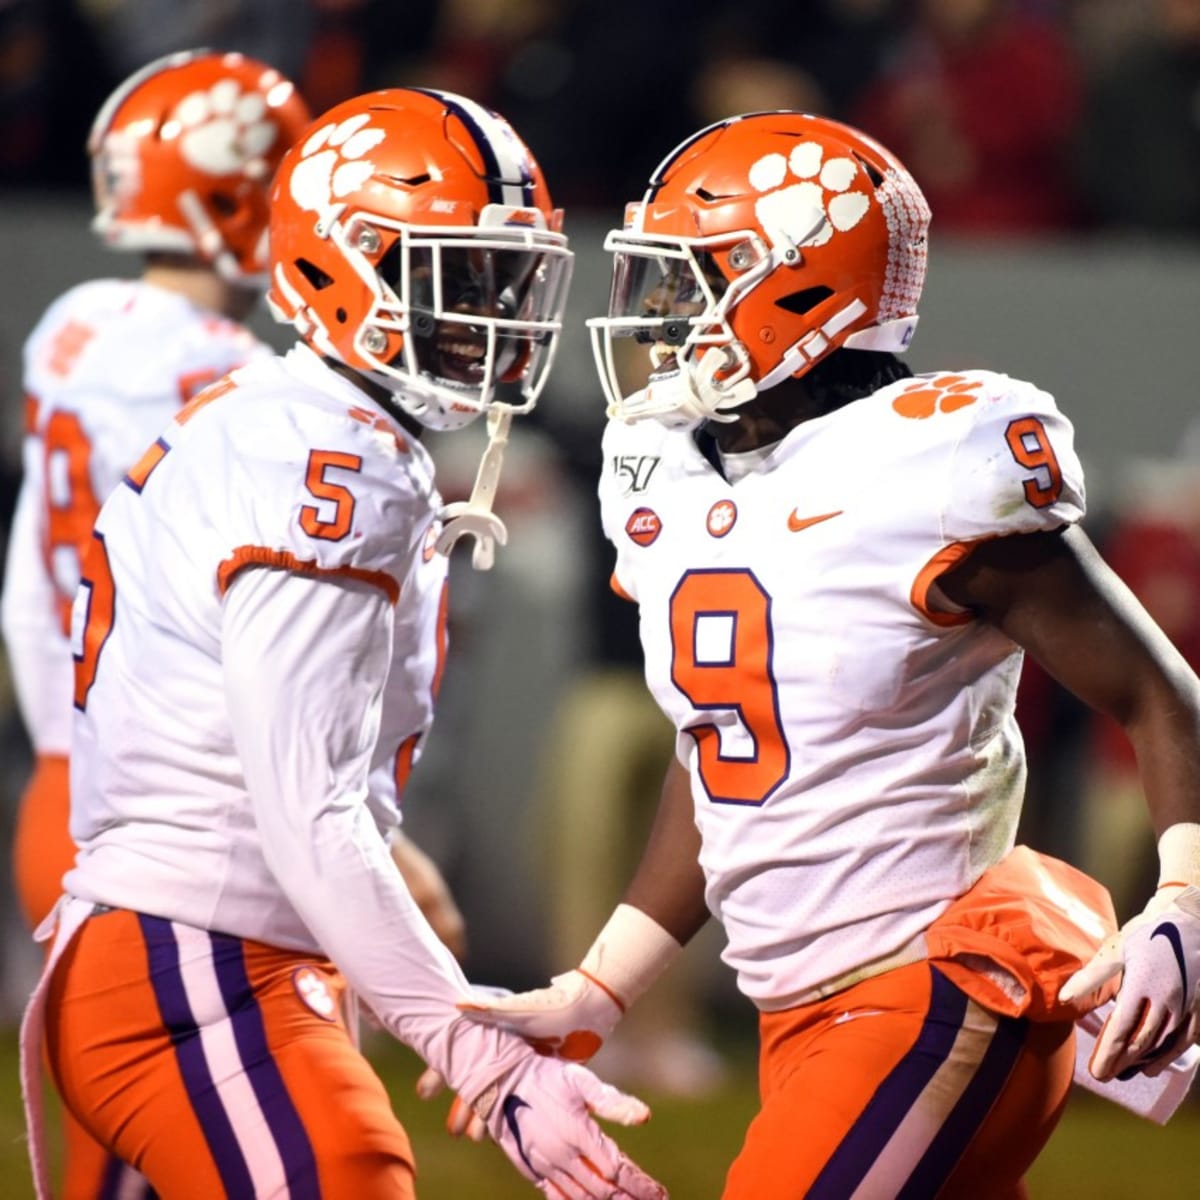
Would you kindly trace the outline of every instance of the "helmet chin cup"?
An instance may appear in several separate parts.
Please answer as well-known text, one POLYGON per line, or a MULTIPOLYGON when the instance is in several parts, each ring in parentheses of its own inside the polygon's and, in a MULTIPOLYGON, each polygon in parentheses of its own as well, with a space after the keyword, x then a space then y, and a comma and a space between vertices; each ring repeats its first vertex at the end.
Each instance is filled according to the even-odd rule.
POLYGON ((756 396, 757 388, 748 375, 745 357, 737 347, 709 347, 697 360, 689 361, 654 379, 643 390, 616 406, 610 406, 610 415, 630 423, 651 418, 672 429, 692 429, 707 421, 728 423, 738 419, 736 410, 756 396), (733 378, 719 379, 719 375, 733 372, 733 378))
POLYGON ((749 362, 742 346, 736 343, 731 346, 711 349, 701 357, 692 370, 692 386, 700 406, 708 419, 729 423, 736 419, 736 409, 754 399, 757 394, 756 384, 749 376, 749 362), (723 380, 716 378, 721 371, 733 377, 723 380))

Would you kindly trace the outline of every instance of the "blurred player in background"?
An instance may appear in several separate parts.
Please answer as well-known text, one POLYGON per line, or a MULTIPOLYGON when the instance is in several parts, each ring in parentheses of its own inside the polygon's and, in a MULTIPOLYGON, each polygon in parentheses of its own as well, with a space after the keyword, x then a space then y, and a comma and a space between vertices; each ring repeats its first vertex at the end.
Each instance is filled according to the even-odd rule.
POLYGON ((445 654, 446 554, 461 535, 475 537, 475 564, 486 566, 505 529, 490 509, 509 420, 534 404, 553 357, 572 260, 539 168, 511 126, 478 104, 444 92, 398 89, 354 98, 313 123, 281 163, 270 200, 270 305, 301 337, 286 357, 259 359, 210 386, 180 412, 111 494, 97 520, 73 614, 75 724, 71 744, 72 831, 80 849, 57 914, 55 943, 22 1029, 24 1078, 38 1186, 45 1189, 33 1068, 41 1039, 62 1098, 93 1136, 140 1170, 160 1196, 335 1195, 396 1198, 415 1195, 412 1150, 382 1084, 358 1050, 341 1000, 348 988, 392 1034, 417 1051, 470 1106, 518 1169, 548 1195, 658 1198, 664 1194, 595 1125, 591 1113, 635 1123, 649 1112, 581 1067, 538 1056, 519 1038, 467 1022, 454 1005, 467 983, 453 956, 426 923, 387 850, 401 791, 431 722, 445 654), (443 509, 421 432, 459 429, 486 412, 491 437, 471 500, 443 509))
POLYGON ((760 1010, 762 1106, 726 1179, 725 1200, 862 1196, 1012 1197, 1063 1111, 1076 1062, 1076 1024, 1099 1012, 1086 1080, 1113 1081, 1124 1101, 1164 1119, 1190 1082, 1196 1033, 1200 952, 1200 681, 1093 549, 1082 529, 1083 481, 1070 424, 1043 390, 1000 374, 971 370, 913 376, 898 356, 912 339, 926 269, 927 202, 900 161, 852 127, 783 111, 718 121, 669 154, 605 246, 615 254, 610 314, 591 322, 609 409, 600 492, 604 528, 616 551, 614 586, 638 604, 647 682, 678 732, 655 823, 634 881, 580 966, 532 993, 463 1005, 485 1024, 514 1029, 569 1058, 586 1059, 711 913, 721 921, 741 990, 760 1010), (1026 773, 1013 702, 1025 651, 1093 707, 1118 719, 1136 749, 1161 857, 1160 886, 1144 912, 1119 931, 1106 889, 1066 864, 1014 844, 1026 773), (1147 1094, 1136 1088, 1171 1064, 1147 1094), (620 352, 641 347, 636 370, 620 352))
MULTIPOLYGON (((186 401, 230 369, 271 352, 240 324, 265 287, 265 247, 270 180, 283 154, 310 118, 292 83, 261 62, 236 54, 184 52, 153 62, 118 86, 95 117, 87 148, 93 171, 96 233, 114 249, 139 253, 145 263, 138 279, 100 279, 75 286, 53 303, 31 333, 23 350, 27 429, 23 452, 24 475, 9 543, 1 622, 23 719, 35 749, 35 770, 21 801, 14 835, 13 872, 18 900, 31 930, 45 918, 57 900, 76 851, 68 830, 68 763, 73 691, 70 613, 94 521, 103 500, 186 401)), ((65 1192, 71 1198, 121 1194, 122 1165, 95 1146, 67 1115, 65 1192)))

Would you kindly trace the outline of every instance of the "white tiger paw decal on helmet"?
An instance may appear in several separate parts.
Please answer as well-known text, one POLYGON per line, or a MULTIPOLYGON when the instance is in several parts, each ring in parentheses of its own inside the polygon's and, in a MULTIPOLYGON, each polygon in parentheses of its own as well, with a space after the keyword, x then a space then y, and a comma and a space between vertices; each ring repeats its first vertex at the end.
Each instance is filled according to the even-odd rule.
POLYGON ((872 196, 851 186, 864 174, 854 158, 842 156, 823 161, 824 148, 816 141, 799 141, 789 155, 771 153, 757 160, 750 168, 749 181, 752 187, 762 194, 756 202, 756 216, 765 227, 778 229, 795 245, 818 246, 830 241, 835 232, 853 229, 865 217, 872 203, 872 196))
POLYGON ((358 114, 338 123, 326 124, 312 134, 301 149, 301 159, 292 174, 290 184, 292 198, 303 210, 324 213, 340 198, 351 193, 363 185, 375 169, 373 162, 364 157, 386 137, 383 130, 369 127, 370 114, 358 114))
POLYGON ((265 156, 279 136, 278 124, 267 116, 267 106, 264 97, 254 92, 243 92, 237 80, 227 78, 219 81, 206 91, 191 92, 177 106, 172 116, 181 128, 179 144, 184 161, 197 169, 217 176, 242 172, 255 179, 265 178, 268 168, 265 156))

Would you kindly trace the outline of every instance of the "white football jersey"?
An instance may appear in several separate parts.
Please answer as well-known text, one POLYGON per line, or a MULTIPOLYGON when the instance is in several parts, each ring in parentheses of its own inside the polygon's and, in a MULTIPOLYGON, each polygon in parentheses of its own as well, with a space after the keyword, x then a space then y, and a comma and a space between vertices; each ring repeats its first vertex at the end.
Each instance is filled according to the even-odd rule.
POLYGON ((71 718, 69 624, 71 606, 80 577, 80 548, 86 545, 99 507, 124 474, 187 400, 228 371, 270 351, 241 325, 196 307, 184 296, 139 280, 98 280, 73 287, 50 306, 26 341, 23 355, 27 416, 22 489, 6 567, 2 616, 22 712, 35 747, 42 753, 65 754, 69 746, 71 718))
POLYGON ((638 602, 647 684, 678 731, 677 754, 690 769, 709 905, 727 933, 726 960, 737 970, 741 989, 763 1009, 779 1009, 884 960, 918 957, 927 925, 1012 846, 1024 788, 1026 760, 1013 712, 1022 652, 998 631, 969 617, 930 612, 926 595, 933 580, 980 539, 1063 527, 1084 515, 1083 479, 1070 424, 1042 390, 1002 375, 974 371, 908 378, 794 429, 736 483, 727 483, 689 435, 648 422, 608 425, 600 490, 604 527, 617 552, 614 585, 638 602))
POLYGON ((65 887, 76 896, 287 947, 319 948, 287 892, 338 887, 334 878, 279 882, 312 852, 322 872, 336 859, 351 877, 368 878, 367 861, 398 822, 398 794, 430 723, 445 648, 446 558, 434 551, 441 505, 428 452, 358 388, 299 345, 284 357, 251 363, 207 390, 177 416, 104 504, 74 610, 76 728, 71 752, 72 834, 81 850, 65 887), (295 676, 296 697, 257 706, 276 741, 251 765, 240 757, 231 709, 257 715, 254 695, 231 696, 229 601, 250 577, 289 577, 294 609, 268 627, 285 685, 295 676), (346 581, 378 604, 361 638, 310 616, 343 590, 329 581, 346 581), (343 847, 309 846, 309 825, 340 805, 355 832, 343 847), (332 643, 340 655, 306 691, 298 678, 332 643), (261 827, 295 811, 274 862, 261 827), (358 678, 374 674, 383 682, 365 700, 348 694, 358 678), (345 777, 325 746, 345 746, 345 777), (252 766, 259 784, 253 804, 246 780, 252 766), (362 798, 370 815, 366 828, 358 824, 362 798))

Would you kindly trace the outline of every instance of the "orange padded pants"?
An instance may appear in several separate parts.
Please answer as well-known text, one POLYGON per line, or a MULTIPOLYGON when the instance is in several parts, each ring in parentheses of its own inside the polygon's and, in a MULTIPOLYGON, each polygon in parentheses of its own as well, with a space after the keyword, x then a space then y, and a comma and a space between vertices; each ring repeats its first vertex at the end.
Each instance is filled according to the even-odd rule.
POLYGON ((234 1200, 267 1194, 301 1200, 411 1200, 414 1195, 412 1149, 381 1082, 354 1044, 342 1017, 343 981, 329 961, 122 910, 100 911, 85 922, 54 970, 46 1007, 45 1041, 50 1068, 63 1101, 94 1138, 139 1170, 162 1200, 234 1200))
POLYGON ((763 1102, 728 1176, 722 1200, 1015 1200, 1026 1195, 1022 1178, 1061 1118, 1072 1078, 1074 1055, 1073 1024, 999 1016, 976 1003, 932 965, 922 962, 884 973, 813 1004, 760 1016, 760 1088, 763 1102))

